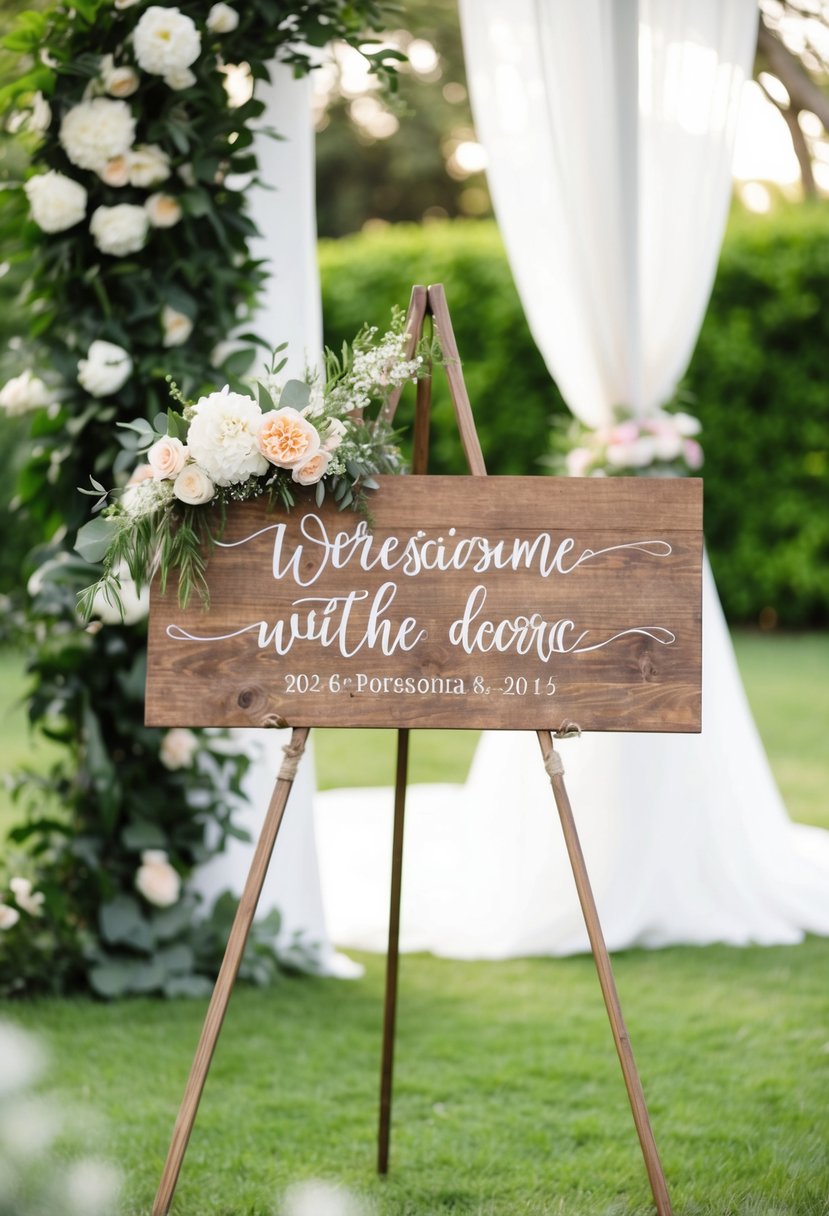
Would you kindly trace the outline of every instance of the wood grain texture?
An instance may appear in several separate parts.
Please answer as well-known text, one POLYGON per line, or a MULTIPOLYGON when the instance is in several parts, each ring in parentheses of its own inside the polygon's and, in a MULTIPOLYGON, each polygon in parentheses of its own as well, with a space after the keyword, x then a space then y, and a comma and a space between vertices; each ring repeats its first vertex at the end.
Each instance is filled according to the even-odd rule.
POLYGON ((151 726, 257 726, 276 720, 291 725, 516 729, 557 729, 567 719, 587 730, 696 731, 700 729, 701 614, 701 484, 698 480, 441 477, 384 478, 371 498, 372 522, 306 498, 290 513, 266 514, 261 502, 238 504, 229 511, 226 532, 207 564, 212 606, 178 609, 174 582, 164 598, 152 587, 146 719, 151 726))

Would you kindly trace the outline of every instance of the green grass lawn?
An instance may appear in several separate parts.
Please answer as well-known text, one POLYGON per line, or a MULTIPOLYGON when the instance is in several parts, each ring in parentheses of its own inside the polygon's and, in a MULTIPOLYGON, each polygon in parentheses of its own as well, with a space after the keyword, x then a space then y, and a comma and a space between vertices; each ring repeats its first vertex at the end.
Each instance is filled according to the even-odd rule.
MULTIPOLYGON (((267 1216, 286 1185, 311 1176, 339 1180, 367 1199, 379 1216, 634 1216, 652 1211, 647 1182, 591 958, 543 959, 464 964, 406 955, 401 966, 391 1173, 384 1181, 374 1175, 384 960, 365 955, 367 974, 362 981, 286 980, 267 992, 242 988, 234 994, 172 1210, 181 1216, 267 1216)), ((677 1216, 829 1216, 829 1138, 826 1133, 829 1084, 829 940, 811 938, 799 947, 735 949, 716 947, 625 952, 613 959, 617 980, 677 1216)), ((126 1174, 123 1216, 149 1213, 206 1002, 136 1000, 108 1006, 84 1000, 44 1000, 11 1008, 15 1020, 38 1031, 52 1048, 50 1082, 77 1119, 86 1105, 98 1118, 94 1148, 119 1163, 126 1174)), ((736 646, 753 709, 793 816, 829 827, 825 725, 829 719, 829 636, 741 635, 736 646)), ((316 752, 321 784, 391 782, 393 734, 318 731, 316 752)), ((473 735, 423 733, 414 737, 413 780, 462 780, 474 745, 473 735)), ((20 686, 19 659, 5 656, 0 674, 6 699, 20 686)), ((3 741, 16 761, 26 749, 18 719, 11 717, 3 741)))

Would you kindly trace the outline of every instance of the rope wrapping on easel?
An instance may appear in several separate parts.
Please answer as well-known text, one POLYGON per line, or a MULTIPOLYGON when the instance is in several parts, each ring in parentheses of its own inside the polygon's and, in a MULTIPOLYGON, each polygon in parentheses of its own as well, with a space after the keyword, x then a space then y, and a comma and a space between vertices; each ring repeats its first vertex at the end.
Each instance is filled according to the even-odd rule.
POLYGON ((301 736, 297 738, 292 738, 290 742, 282 747, 285 756, 278 774, 278 780, 291 781, 295 779, 299 764, 304 753, 305 741, 301 736))
POLYGON ((551 779, 557 775, 563 775, 564 771, 563 761, 559 753, 552 749, 544 760, 544 764, 545 770, 551 779))

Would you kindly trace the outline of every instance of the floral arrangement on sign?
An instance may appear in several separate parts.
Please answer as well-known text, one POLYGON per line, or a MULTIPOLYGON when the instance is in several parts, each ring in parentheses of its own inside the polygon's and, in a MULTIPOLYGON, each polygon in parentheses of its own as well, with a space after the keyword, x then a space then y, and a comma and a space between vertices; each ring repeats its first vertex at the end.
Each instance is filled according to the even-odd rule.
POLYGON ((377 488, 376 475, 402 472, 402 458, 382 409, 391 394, 409 380, 418 379, 440 354, 434 344, 407 359, 403 313, 395 312, 390 330, 377 340, 377 327, 363 327, 350 348, 345 343, 340 356, 326 349, 323 360, 324 374, 279 382, 288 358, 275 361, 286 346, 276 348, 264 382, 257 384, 257 396, 231 391, 228 385, 191 403, 173 389, 182 411, 171 409, 156 419, 155 428, 143 420, 126 426, 138 436, 147 460, 134 471, 127 486, 107 505, 110 495, 96 480, 88 494, 102 495, 95 506, 103 515, 80 530, 75 547, 88 561, 103 560, 102 577, 81 594, 78 608, 87 620, 102 601, 122 608, 120 590, 126 571, 139 592, 159 570, 162 592, 173 569, 179 571, 178 602, 185 608, 195 589, 208 603, 205 563, 214 527, 221 528, 228 504, 264 497, 270 507, 293 508, 297 488, 312 487, 318 507, 329 493, 340 508, 367 510, 365 492, 377 488), (222 509, 218 517, 204 509, 208 504, 222 509), (366 412, 378 403, 381 409, 370 419, 366 412))
MULTIPOLYGON (((231 820, 250 758, 218 734, 156 731, 143 726, 144 628, 138 596, 127 618, 105 604, 86 628, 78 627, 77 593, 101 573, 73 550, 77 530, 88 520, 88 504, 76 490, 91 474, 102 484, 133 469, 154 417, 169 404, 169 375, 195 403, 223 383, 243 395, 257 340, 248 329, 266 272, 251 252, 250 188, 258 169, 255 139, 267 120, 256 86, 270 77, 276 59, 300 76, 320 61, 320 47, 338 38, 361 50, 390 88, 397 52, 377 43, 385 6, 375 0, 313 0, 309 3, 110 0, 48 1, 36 11, 20 13, 3 46, 20 58, 19 74, 0 90, 0 115, 16 144, 16 176, 0 192, 0 230, 10 271, 1 284, 6 315, 19 332, 1 358, 0 409, 29 421, 31 443, 18 480, 15 511, 36 545, 20 578, 20 643, 28 655, 29 719, 37 735, 49 741, 41 763, 14 777, 15 819, 0 861, 0 995, 88 988, 103 996, 157 992, 173 995, 209 991, 226 935, 228 910, 221 900, 206 918, 188 884, 189 874, 236 831, 231 820), (11 280, 21 285, 17 299, 8 290, 11 280), (239 334, 229 354, 225 338, 239 334)), ((251 978, 269 979, 276 971, 273 921, 245 959, 251 978)), ((216 483, 215 502, 231 490, 216 483)), ((181 512, 210 510, 181 503, 181 512)))
POLYGON ((687 413, 662 409, 643 417, 635 417, 629 409, 618 407, 612 425, 593 429, 576 420, 569 422, 560 435, 555 436, 558 452, 550 459, 556 471, 572 476, 607 476, 636 474, 646 476, 681 476, 698 471, 703 465, 703 451, 696 437, 702 429, 698 419, 687 413))

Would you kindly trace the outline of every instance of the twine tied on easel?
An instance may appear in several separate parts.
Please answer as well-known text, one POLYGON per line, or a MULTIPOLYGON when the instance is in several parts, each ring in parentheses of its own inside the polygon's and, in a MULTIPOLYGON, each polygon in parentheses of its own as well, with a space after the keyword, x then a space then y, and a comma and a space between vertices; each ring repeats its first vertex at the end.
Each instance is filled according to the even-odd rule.
POLYGON ((290 742, 283 746, 284 758, 278 774, 278 780, 293 781, 296 775, 299 763, 304 752, 305 740, 302 736, 298 738, 292 738, 290 742))
POLYGON ((564 771, 563 761, 559 753, 552 749, 544 760, 544 764, 545 770, 551 779, 557 775, 563 775, 564 771))

